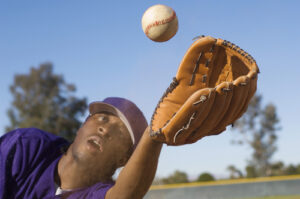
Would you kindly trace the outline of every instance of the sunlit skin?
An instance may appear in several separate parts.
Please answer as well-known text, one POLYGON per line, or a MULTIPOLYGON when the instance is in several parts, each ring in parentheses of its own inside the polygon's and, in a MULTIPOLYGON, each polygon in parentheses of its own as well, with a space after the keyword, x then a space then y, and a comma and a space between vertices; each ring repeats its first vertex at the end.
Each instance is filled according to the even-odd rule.
POLYGON ((109 181, 117 168, 124 166, 130 156, 132 148, 132 143, 130 135, 126 127, 119 117, 108 113, 98 113, 89 117, 78 131, 75 139, 67 151, 66 155, 63 155, 58 164, 58 174, 57 179, 62 189, 73 189, 87 187, 100 181, 105 182, 109 181))
MULTIPOLYGON (((69 148, 67 152, 59 161, 57 170, 58 170, 55 180, 58 185, 63 189, 69 189, 73 190, 79 188, 84 188, 99 182, 106 182, 110 180, 117 167, 124 166, 118 177, 114 186, 107 191, 104 199, 142 199, 148 190, 154 178, 157 167, 159 155, 162 147, 162 143, 154 141, 149 137, 149 127, 145 129, 142 137, 136 149, 132 152, 132 142, 127 129, 122 121, 117 117, 111 114, 104 113, 100 113, 89 117, 80 129, 78 130, 76 138, 69 148)), ((70 192, 62 198, 67 198, 70 192)))

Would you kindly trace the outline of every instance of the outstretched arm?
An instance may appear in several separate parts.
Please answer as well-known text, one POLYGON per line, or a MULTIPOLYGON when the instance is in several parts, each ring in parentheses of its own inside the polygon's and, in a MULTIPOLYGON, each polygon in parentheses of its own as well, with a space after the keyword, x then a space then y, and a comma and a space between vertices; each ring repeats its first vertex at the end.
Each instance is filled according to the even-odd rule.
POLYGON ((162 143, 152 140, 149 135, 149 126, 145 131, 137 147, 129 160, 119 175, 115 185, 108 191, 105 198, 108 199, 122 198, 123 199, 141 199, 145 195, 149 188, 152 182, 156 172, 158 161, 162 146, 162 143))

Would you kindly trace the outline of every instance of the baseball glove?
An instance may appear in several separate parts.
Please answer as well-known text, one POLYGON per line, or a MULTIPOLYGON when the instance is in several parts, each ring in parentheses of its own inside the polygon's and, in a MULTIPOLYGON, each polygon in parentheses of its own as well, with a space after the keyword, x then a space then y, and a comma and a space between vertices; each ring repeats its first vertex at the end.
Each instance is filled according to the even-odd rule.
POLYGON ((257 83, 257 75, 259 71, 258 67, 254 59, 246 52, 236 45, 225 40, 213 38, 209 36, 200 36, 190 47, 183 58, 175 77, 160 100, 152 116, 150 127, 150 136, 155 140, 166 143, 169 145, 181 145, 195 142, 205 136, 216 135, 226 130, 226 126, 233 123, 236 120, 246 111, 250 100, 256 91, 257 83))

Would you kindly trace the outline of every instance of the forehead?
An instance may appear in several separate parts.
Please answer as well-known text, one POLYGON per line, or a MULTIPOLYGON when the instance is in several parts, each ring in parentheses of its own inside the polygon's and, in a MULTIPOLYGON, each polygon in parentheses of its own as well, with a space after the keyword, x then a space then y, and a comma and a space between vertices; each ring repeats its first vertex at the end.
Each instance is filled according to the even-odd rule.
POLYGON ((88 116, 87 120, 88 119, 90 119, 90 118, 98 120, 102 119, 101 120, 105 119, 109 121, 112 121, 119 122, 123 123, 121 119, 117 116, 111 113, 107 112, 101 112, 88 116))
POLYGON ((92 117, 97 117, 105 115, 108 116, 117 117, 117 116, 109 112, 104 111, 102 112, 101 112, 90 115, 92 117))

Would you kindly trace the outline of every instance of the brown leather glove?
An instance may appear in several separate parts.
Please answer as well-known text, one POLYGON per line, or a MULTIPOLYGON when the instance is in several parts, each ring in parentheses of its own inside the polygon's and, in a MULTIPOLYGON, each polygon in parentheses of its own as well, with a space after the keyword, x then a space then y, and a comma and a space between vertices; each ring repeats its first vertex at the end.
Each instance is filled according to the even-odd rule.
POLYGON ((224 131, 227 125, 231 124, 240 117, 247 109, 250 100, 256 91, 257 81, 258 67, 254 59, 247 53, 237 46, 225 40, 201 36, 193 43, 184 56, 173 81, 160 100, 153 114, 150 125, 150 136, 155 140, 166 143, 169 145, 181 145, 195 142, 205 136, 212 135, 216 135, 224 131))

